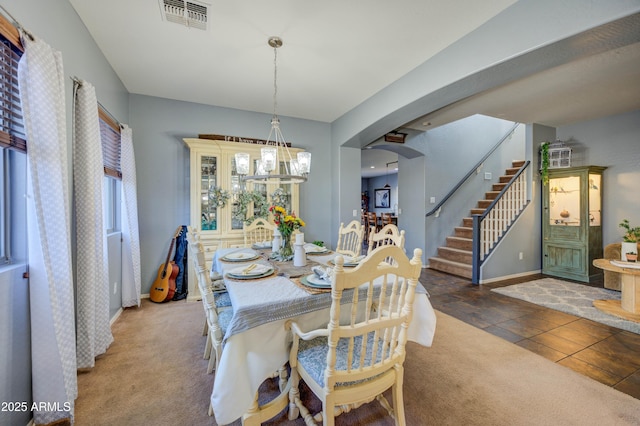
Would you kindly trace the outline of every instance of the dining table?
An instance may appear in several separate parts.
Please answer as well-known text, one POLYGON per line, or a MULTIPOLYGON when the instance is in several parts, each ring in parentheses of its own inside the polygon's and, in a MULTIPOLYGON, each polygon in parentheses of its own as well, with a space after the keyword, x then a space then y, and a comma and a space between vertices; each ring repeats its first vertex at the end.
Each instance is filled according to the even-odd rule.
MULTIPOLYGON (((330 267, 337 254, 333 251, 310 250, 306 255, 307 262, 305 266, 295 267, 291 261, 284 262, 271 259, 271 248, 265 247, 241 248, 220 248, 214 254, 211 274, 222 276, 233 307, 233 314, 223 339, 223 350, 215 375, 214 385, 210 400, 216 422, 221 425, 228 424, 242 417, 244 425, 258 424, 279 413, 288 403, 288 386, 285 381, 286 377, 281 377, 280 396, 266 405, 258 406, 257 393, 259 386, 276 372, 280 371, 282 375, 288 359, 292 338, 284 323, 293 319, 306 330, 327 327, 332 293, 303 285, 304 279, 313 273, 312 266, 330 267), (244 277, 242 271, 253 267, 255 274, 244 277)), ((436 325, 436 317, 424 287, 419 283, 416 289, 413 318, 408 330, 408 340, 429 347, 432 343, 436 325)))

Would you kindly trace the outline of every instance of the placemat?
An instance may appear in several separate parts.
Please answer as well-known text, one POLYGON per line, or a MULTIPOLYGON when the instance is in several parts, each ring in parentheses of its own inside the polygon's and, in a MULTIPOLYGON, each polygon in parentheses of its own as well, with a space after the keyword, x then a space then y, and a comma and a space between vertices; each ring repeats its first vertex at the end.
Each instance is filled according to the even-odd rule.
POLYGON ((225 274, 225 278, 229 280, 238 282, 249 281, 259 281, 271 278, 276 274, 278 273, 278 268, 274 266, 274 269, 272 273, 266 276, 258 278, 237 279, 232 277, 227 274, 225 274))
POLYGON ((305 285, 301 282, 300 278, 293 278, 295 279, 291 279, 291 280, 295 285, 313 295, 314 294, 319 294, 331 292, 331 288, 315 288, 309 287, 305 285))
POLYGON ((293 262, 289 261, 285 262, 281 262, 270 260, 270 263, 279 270, 280 273, 292 279, 302 277, 302 276, 312 274, 313 272, 311 268, 320 265, 320 263, 313 261, 307 259, 307 265, 299 267, 293 266, 293 262))

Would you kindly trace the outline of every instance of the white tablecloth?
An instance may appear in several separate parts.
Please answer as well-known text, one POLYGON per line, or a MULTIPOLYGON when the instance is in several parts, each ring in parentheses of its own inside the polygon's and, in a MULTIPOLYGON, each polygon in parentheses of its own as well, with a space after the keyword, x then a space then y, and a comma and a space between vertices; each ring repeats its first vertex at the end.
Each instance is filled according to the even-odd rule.
MULTIPOLYGON (((290 335, 283 327, 287 319, 294 319, 306 330, 323 327, 327 324, 329 316, 330 294, 312 295, 297 286, 287 278, 279 276, 273 276, 268 278, 238 281, 224 278, 234 309, 234 316, 225 336, 225 343, 214 384, 211 401, 217 423, 222 425, 232 423, 250 408, 260 384, 288 361, 290 340, 290 335), (248 316, 268 310, 277 305, 279 314, 268 322, 255 326, 248 316), (328 305, 317 310, 305 307, 305 300, 313 307, 324 297, 328 298, 328 305)), ((414 305, 414 315, 408 331, 408 339, 425 346, 431 346, 436 324, 436 317, 426 293, 416 293, 414 305)), ((228 263, 220 261, 223 256, 239 249, 219 249, 212 262, 217 272, 224 274, 225 269, 241 266, 239 262, 228 263)), ((321 263, 327 263, 335 254, 327 256, 308 256, 321 263)), ((259 263, 268 263, 264 260, 255 260, 259 263)))

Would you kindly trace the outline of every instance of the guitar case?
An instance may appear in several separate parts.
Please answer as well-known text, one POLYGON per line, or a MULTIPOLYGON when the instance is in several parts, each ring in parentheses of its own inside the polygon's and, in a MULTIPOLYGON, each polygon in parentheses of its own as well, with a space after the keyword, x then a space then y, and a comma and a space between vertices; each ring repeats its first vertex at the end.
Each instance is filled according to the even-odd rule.
POLYGON ((172 300, 175 301, 186 299, 188 295, 188 278, 187 274, 188 266, 187 252, 188 243, 186 238, 187 232, 187 226, 183 225, 180 234, 176 240, 176 246, 174 258, 173 260, 179 268, 179 272, 175 279, 176 289, 172 300))

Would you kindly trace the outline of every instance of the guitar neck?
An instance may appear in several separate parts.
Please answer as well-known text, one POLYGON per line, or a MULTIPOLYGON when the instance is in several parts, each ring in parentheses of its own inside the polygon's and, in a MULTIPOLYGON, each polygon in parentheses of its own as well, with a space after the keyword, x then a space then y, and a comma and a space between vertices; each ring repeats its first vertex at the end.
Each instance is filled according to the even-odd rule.
POLYGON ((170 245, 164 265, 163 270, 163 276, 166 274, 167 268, 169 264, 171 255, 173 251, 174 245, 177 238, 181 235, 182 231, 182 226, 179 226, 174 234, 174 235, 171 241, 170 245))

